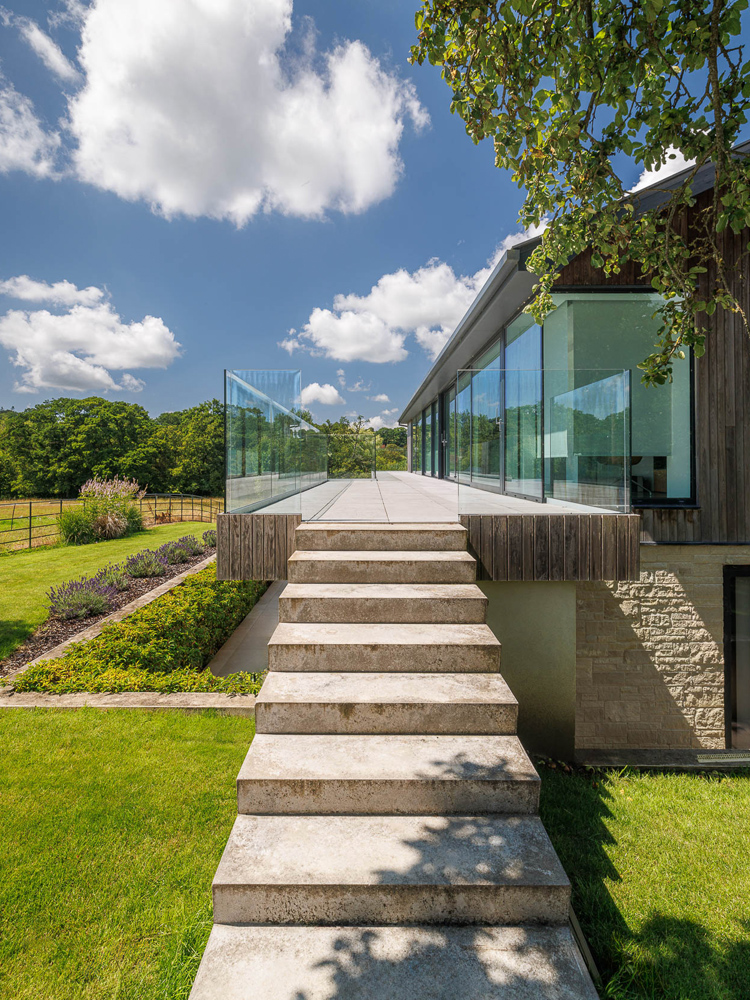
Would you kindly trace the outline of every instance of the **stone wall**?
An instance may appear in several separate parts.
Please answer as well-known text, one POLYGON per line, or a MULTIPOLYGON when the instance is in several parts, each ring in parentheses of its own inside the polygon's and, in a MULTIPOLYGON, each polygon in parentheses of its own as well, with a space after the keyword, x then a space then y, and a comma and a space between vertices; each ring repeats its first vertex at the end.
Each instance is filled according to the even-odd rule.
POLYGON ((723 644, 723 565, 750 565, 750 545, 737 546, 645 545, 641 547, 641 573, 639 582, 577 584, 576 746, 581 749, 725 747, 724 657, 723 644))

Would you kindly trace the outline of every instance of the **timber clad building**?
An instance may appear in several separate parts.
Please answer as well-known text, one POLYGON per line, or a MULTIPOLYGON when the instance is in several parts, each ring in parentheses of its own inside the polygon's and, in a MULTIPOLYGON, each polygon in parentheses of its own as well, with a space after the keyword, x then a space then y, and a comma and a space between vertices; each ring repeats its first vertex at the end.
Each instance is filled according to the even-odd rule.
MULTIPOLYGON (((567 264, 556 286, 555 309, 540 328, 524 310, 536 278, 524 268, 536 240, 507 252, 399 419, 410 427, 410 469, 424 476, 450 478, 458 483, 459 507, 485 579, 500 582, 484 585, 491 598, 489 621, 503 637, 504 674, 523 707, 542 695, 539 671, 529 678, 523 665, 531 650, 561 684, 572 654, 575 664, 575 748, 580 751, 644 748, 750 748, 750 342, 740 317, 719 310, 710 318, 705 356, 675 363, 673 384, 653 389, 642 386, 637 365, 653 348, 657 324, 652 315, 658 297, 634 267, 608 278, 585 253, 567 264), (489 513, 461 503, 462 485, 548 505, 563 502, 639 515, 640 570, 633 578, 604 571, 601 580, 568 574, 558 566, 542 583, 529 566, 508 566, 508 545, 484 537, 494 529, 489 513)), ((734 292, 749 316, 748 233, 721 235, 721 250, 728 269, 735 269, 734 292)), ((712 174, 705 170, 696 181, 697 205, 683 222, 686 226, 712 195, 712 174)), ((652 188, 640 195, 643 208, 656 204, 660 193, 652 188)))

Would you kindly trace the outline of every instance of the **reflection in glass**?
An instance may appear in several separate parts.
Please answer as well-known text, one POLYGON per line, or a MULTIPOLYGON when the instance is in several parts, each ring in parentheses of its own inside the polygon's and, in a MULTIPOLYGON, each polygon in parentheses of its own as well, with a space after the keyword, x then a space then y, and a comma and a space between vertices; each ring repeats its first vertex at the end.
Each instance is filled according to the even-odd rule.
POLYGON ((444 417, 444 436, 445 440, 444 449, 444 475, 452 479, 456 479, 456 439, 455 412, 456 388, 454 384, 449 390, 444 397, 445 412, 444 417))
POLYGON ((424 431, 424 454, 423 471, 425 475, 432 475, 432 407, 428 407, 423 411, 424 431))
POLYGON ((455 430, 456 438, 456 465, 458 478, 469 481, 471 473, 471 372, 459 372, 457 381, 456 418, 455 430))
POLYGON ((421 412, 413 423, 412 434, 412 467, 414 472, 423 473, 423 425, 422 416, 421 412))
POLYGON ((472 465, 472 481, 484 486, 491 486, 497 489, 499 485, 500 465, 500 372, 496 369, 486 369, 473 374, 471 385, 472 413, 471 426, 472 443, 471 447, 472 465))
POLYGON ((439 447, 440 449, 439 434, 438 409, 437 400, 432 404, 431 411, 432 439, 432 476, 438 476, 439 468, 439 447))
POLYGON ((734 590, 731 600, 733 615, 734 674, 732 688, 731 724, 732 728, 732 747, 740 749, 750 749, 750 577, 737 575, 733 580, 734 590))

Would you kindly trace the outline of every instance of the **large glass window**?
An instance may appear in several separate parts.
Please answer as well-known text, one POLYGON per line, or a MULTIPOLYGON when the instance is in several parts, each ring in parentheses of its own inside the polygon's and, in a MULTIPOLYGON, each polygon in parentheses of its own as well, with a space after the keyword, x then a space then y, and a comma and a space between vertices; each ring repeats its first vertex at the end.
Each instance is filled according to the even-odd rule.
POLYGON ((471 375, 467 372, 463 372, 458 375, 456 403, 456 464, 457 476, 461 479, 469 481, 471 470, 471 375))
POLYGON ((504 367, 505 491, 538 499, 543 497, 542 463, 543 405, 541 359, 541 329, 528 314, 521 314, 506 330, 505 362, 504 367))
POLYGON ((412 428, 412 468, 414 472, 419 473, 423 471, 422 459, 423 445, 423 428, 422 415, 420 414, 413 423, 412 428))
MULTIPOLYGON (((544 321, 544 371, 566 370, 570 373, 566 387, 545 383, 545 402, 550 406, 550 395, 581 388, 596 377, 595 371, 612 372, 625 369, 630 370, 631 437, 630 441, 631 465, 630 481, 632 501, 647 505, 689 500, 692 493, 691 398, 690 359, 675 361, 673 383, 655 387, 644 387, 637 364, 653 351, 659 324, 654 314, 660 300, 654 293, 614 292, 564 292, 553 297, 557 308, 544 321)), ((600 473, 613 458, 606 448, 600 454, 591 453, 582 457, 591 467, 598 464, 600 473)))
POLYGON ((500 372, 495 368, 487 368, 472 374, 472 411, 471 428, 472 438, 471 459, 472 483, 499 488, 500 464, 500 372))
POLYGON ((432 476, 438 476, 439 470, 439 449, 440 445, 439 434, 438 405, 437 401, 432 403, 431 410, 432 440, 432 476))
POLYGON ((444 417, 444 476, 448 478, 456 478, 456 444, 455 411, 456 389, 454 384, 443 397, 444 417))
POLYGON ((726 633, 725 656, 727 664, 727 679, 728 683, 727 700, 729 730, 731 734, 731 746, 738 749, 750 749, 750 566, 725 567, 725 583, 726 633))
POLYGON ((423 411, 424 433, 424 449, 423 472, 426 476, 432 474, 432 412, 432 407, 428 407, 423 411))

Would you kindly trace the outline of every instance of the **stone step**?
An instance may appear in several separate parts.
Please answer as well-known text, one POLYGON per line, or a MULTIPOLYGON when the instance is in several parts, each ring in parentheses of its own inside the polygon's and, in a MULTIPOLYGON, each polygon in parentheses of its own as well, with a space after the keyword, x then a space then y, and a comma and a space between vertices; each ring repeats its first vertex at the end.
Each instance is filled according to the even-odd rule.
POLYGON ((445 817, 401 816, 239 815, 236 820, 213 882, 214 922, 229 924, 489 924, 564 924, 568 920, 570 885, 539 818, 527 816, 461 816, 445 817))
POLYGON ((494 672, 500 669, 501 645, 489 627, 483 624, 337 624, 315 623, 306 624, 280 623, 268 642, 268 665, 270 670, 292 671, 361 672, 373 671, 394 672, 494 672))
POLYGON ((468 624, 485 623, 487 599, 475 584, 295 584, 289 583, 281 595, 279 601, 280 622, 301 623, 415 623, 468 624))
POLYGON ((516 731, 518 704, 500 673, 477 674, 269 672, 255 703, 256 732, 261 733, 313 734, 396 734, 513 735, 516 731))
POLYGON ((237 779, 239 813, 244 814, 374 814, 427 815, 489 813, 535 814, 538 809, 540 781, 533 766, 516 736, 312 735, 282 735, 257 733, 237 779))
POLYGON ((297 526, 295 533, 296 548, 308 550, 381 550, 385 551, 414 550, 465 550, 467 546, 467 529, 457 523, 392 524, 366 523, 354 524, 345 522, 307 523, 297 526))
POLYGON ((236 926, 221 924, 213 927, 189 1000, 377 1000, 590 1000, 599 998, 568 927, 510 926, 453 927, 449 926, 364 927, 318 926, 236 926))
POLYGON ((476 578, 476 561, 467 551, 369 551, 365 550, 331 551, 297 550, 288 559, 288 581, 293 583, 472 583, 476 578))

